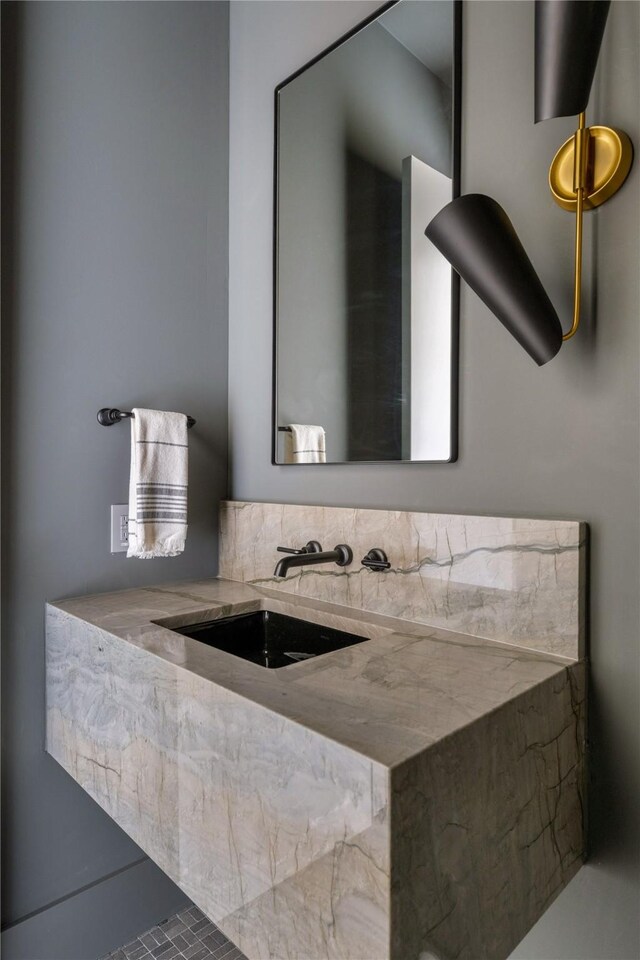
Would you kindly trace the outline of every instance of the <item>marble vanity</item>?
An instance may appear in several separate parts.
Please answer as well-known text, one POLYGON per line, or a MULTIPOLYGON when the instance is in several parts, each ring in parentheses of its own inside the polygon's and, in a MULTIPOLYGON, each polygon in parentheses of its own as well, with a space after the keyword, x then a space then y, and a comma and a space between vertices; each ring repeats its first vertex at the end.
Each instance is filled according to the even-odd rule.
POLYGON ((47 750, 251 960, 400 960, 505 958, 581 866, 584 848, 583 797, 585 672, 582 658, 585 526, 573 521, 521 520, 265 504, 225 503, 221 509, 220 578, 67 600, 47 605, 47 750), (345 630, 367 641, 277 670, 269 670, 175 632, 176 627, 262 609, 345 630), (355 552, 351 566, 292 569, 286 581, 273 581, 276 545, 300 546, 312 537, 328 548, 348 542, 355 552), (392 569, 381 573, 364 569, 358 561, 374 545, 386 549, 392 569))

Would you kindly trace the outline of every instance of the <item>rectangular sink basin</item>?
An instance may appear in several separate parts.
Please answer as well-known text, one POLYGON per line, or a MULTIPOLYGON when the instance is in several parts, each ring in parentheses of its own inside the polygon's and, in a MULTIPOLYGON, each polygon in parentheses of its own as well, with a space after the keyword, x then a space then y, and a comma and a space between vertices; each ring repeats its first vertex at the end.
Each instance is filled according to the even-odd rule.
POLYGON ((366 638, 281 614, 265 611, 257 611, 174 629, 179 633, 231 654, 267 668, 281 668, 359 643, 364 642, 366 638))

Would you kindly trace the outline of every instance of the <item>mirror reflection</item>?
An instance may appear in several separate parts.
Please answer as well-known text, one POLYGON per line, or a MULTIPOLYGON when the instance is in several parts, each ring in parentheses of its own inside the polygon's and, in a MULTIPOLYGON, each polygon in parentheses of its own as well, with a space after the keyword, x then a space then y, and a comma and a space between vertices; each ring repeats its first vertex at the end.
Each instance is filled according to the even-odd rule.
POLYGON ((425 227, 454 194, 459 119, 453 82, 458 41, 454 3, 447 0, 402 0, 276 90, 277 103, 274 448, 275 463, 414 460, 447 461, 455 458, 455 360, 457 288, 450 266, 424 235, 425 227))

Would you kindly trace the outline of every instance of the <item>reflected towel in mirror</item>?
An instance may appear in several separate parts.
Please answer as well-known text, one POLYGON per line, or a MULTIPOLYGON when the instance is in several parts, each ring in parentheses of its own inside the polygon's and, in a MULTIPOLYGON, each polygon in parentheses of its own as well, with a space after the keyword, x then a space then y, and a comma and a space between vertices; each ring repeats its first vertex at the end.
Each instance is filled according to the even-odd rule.
POLYGON ((285 463, 326 463, 326 448, 325 431, 322 426, 306 424, 289 424, 285 437, 285 463))

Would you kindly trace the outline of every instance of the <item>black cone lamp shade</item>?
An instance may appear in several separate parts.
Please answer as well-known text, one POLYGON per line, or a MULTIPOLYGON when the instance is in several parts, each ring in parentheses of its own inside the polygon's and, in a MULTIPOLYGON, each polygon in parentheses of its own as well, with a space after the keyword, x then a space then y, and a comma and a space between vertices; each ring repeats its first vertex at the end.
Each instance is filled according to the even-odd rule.
POLYGON ((455 199, 442 209, 430 223, 424 232, 465 281, 498 318, 538 365, 543 365, 556 355, 562 344, 562 328, 557 315, 506 213, 495 200, 483 194, 468 194, 455 199))
POLYGON ((535 122, 557 117, 578 115, 586 110, 611 0, 535 0, 535 122))

